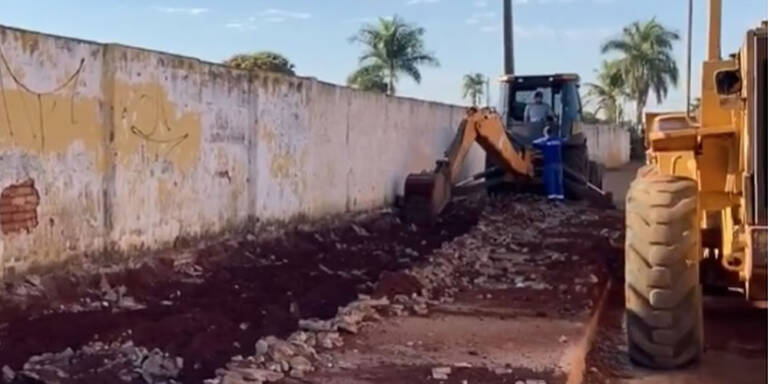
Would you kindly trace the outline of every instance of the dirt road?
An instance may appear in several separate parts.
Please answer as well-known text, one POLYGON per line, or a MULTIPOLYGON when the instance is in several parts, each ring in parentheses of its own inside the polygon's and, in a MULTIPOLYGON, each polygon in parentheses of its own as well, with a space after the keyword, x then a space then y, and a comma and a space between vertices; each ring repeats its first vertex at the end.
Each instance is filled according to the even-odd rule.
MULTIPOLYGON (((18 371, 35 356, 42 361, 36 375, 62 383, 119 383, 120 372, 132 370, 134 363, 128 355, 138 354, 147 360, 153 349, 171 359, 181 358, 179 366, 169 370, 179 382, 193 384, 209 378, 233 356, 253 353, 254 342, 266 335, 285 337, 297 329, 300 318, 335 316, 337 308, 355 299, 359 293, 371 293, 382 272, 400 270, 421 261, 444 242, 465 233, 477 223, 479 208, 468 205, 456 206, 434 227, 421 229, 403 224, 390 212, 374 214, 358 220, 342 220, 313 226, 299 225, 269 234, 258 233, 183 251, 176 250, 127 262, 125 269, 102 265, 81 267, 40 277, 34 275, 7 284, 0 301, 0 367, 7 366, 9 371, 18 371), (91 360, 107 360, 111 363, 105 367, 91 360)), ((143 378, 126 374, 127 382, 143 383, 143 378)))
POLYGON ((701 361, 683 369, 671 371, 649 371, 633 365, 628 361, 626 352, 627 348, 622 327, 623 307, 623 286, 618 283, 612 291, 611 296, 602 317, 595 344, 588 358, 587 384, 765 384, 768 361, 766 353, 766 326, 768 318, 765 310, 751 307, 739 297, 710 297, 705 300, 705 354, 701 361))
POLYGON ((593 209, 583 204, 556 204, 534 196, 521 195, 487 201, 466 200, 453 206, 435 227, 421 228, 404 224, 388 211, 357 220, 346 220, 317 227, 301 226, 273 237, 246 236, 196 248, 132 261, 127 268, 94 267, 25 278, 8 284, 0 312, 0 360, 5 383, 202 383, 252 383, 301 377, 312 382, 331 383, 373 376, 368 382, 432 382, 431 369, 447 364, 453 369, 447 382, 499 383, 520 378, 564 383, 583 358, 587 326, 607 279, 606 260, 620 257, 620 213, 593 209), (358 299, 359 294, 373 295, 373 299, 358 299))

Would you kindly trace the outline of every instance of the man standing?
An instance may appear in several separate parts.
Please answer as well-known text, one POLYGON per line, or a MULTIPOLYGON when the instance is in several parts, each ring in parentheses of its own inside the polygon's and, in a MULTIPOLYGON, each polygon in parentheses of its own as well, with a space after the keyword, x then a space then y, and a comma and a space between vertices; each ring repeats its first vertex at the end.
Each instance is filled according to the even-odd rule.
POLYGON ((543 102, 543 93, 540 91, 536 91, 534 94, 533 103, 527 105, 524 114, 524 122, 529 123, 534 123, 544 121, 547 117, 553 115, 550 107, 548 104, 543 102))

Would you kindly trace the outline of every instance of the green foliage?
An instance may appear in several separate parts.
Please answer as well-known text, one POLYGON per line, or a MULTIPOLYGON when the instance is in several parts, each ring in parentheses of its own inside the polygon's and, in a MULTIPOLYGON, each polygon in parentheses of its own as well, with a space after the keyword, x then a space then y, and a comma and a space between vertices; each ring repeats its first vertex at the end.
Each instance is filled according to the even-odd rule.
POLYGON ((476 106, 480 104, 482 96, 485 94, 484 89, 486 81, 486 77, 482 73, 466 74, 463 79, 463 97, 470 100, 473 106, 476 106))
POLYGON ((582 112, 582 122, 583 122, 587 124, 598 124, 603 122, 602 120, 598 118, 598 117, 596 113, 597 112, 587 111, 586 110, 582 112))
POLYGON ((366 71, 371 73, 379 71, 387 83, 387 94, 395 94, 395 85, 403 74, 412 78, 416 83, 420 83, 422 77, 419 67, 423 65, 438 66, 439 62, 431 53, 426 50, 424 42, 425 29, 406 22, 398 16, 391 18, 380 18, 377 24, 366 24, 349 41, 361 44, 364 48, 363 54, 359 57, 359 62, 362 68, 369 67, 366 71))
POLYGON ((623 111, 624 100, 628 95, 626 88, 626 84, 618 61, 603 61, 602 65, 598 72, 596 83, 586 83, 587 89, 586 95, 587 101, 595 107, 594 114, 602 113, 605 116, 606 120, 613 123, 619 123, 623 120, 624 110, 623 111))
POLYGON ((658 23, 654 18, 644 23, 634 22, 624 28, 620 37, 607 41, 601 48, 603 53, 618 53, 620 57, 616 60, 616 64, 623 78, 625 88, 630 98, 635 102, 636 110, 636 122, 639 126, 642 122, 642 112, 652 91, 660 104, 667 96, 670 86, 677 86, 679 75, 678 67, 673 57, 673 43, 681 38, 679 34, 658 23))
POLYGON ((352 87, 360 90, 383 93, 387 93, 388 89, 388 84, 384 72, 380 66, 372 65, 368 65, 360 68, 349 76, 347 79, 347 84, 352 87))
POLYGON ((225 61, 224 64, 237 68, 251 71, 256 70, 260 70, 285 74, 290 75, 294 75, 294 65, 286 58, 278 53, 265 51, 248 54, 237 54, 225 61))

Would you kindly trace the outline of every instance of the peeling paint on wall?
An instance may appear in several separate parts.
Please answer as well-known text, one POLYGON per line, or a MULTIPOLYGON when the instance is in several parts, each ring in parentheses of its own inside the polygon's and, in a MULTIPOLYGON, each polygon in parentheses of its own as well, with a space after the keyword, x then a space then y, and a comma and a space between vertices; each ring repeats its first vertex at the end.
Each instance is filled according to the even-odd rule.
POLYGON ((11 234, 24 232, 28 233, 38 226, 38 220, 37 209, 40 202, 40 197, 36 188, 33 180, 27 180, 18 184, 11 185, 3 189, 0 195, 0 224, 3 234, 11 234))

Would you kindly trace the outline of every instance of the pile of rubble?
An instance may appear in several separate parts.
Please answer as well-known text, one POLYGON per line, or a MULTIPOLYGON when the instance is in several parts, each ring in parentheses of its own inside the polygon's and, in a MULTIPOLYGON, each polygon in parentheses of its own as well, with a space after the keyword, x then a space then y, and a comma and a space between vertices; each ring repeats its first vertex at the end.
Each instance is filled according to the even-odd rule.
MULTIPOLYGON (((270 336, 256 342, 254 356, 236 356, 223 368, 216 371, 216 378, 206 380, 207 384, 267 383, 279 381, 287 376, 299 378, 321 366, 331 368, 343 363, 334 361, 330 350, 344 346, 343 334, 357 334, 361 328, 384 317, 412 315, 428 315, 430 306, 441 303, 452 302, 459 291, 469 288, 505 289, 510 288, 524 288, 536 290, 553 290, 557 288, 548 284, 543 277, 543 272, 550 263, 566 260, 566 254, 543 248, 533 252, 526 245, 540 243, 543 231, 547 228, 557 228, 570 220, 589 220, 591 216, 577 206, 555 205, 534 197, 535 202, 494 202, 506 206, 492 206, 486 209, 477 227, 470 232, 444 244, 430 256, 429 261, 407 271, 397 273, 407 275, 402 280, 414 279, 420 284, 420 291, 376 299, 361 295, 358 300, 340 309, 335 318, 328 320, 308 319, 299 322, 300 330, 283 340, 270 336), (513 227, 509 220, 516 220, 513 227)), ((576 286, 589 286, 598 283, 597 275, 584 276, 574 273, 576 286)), ((609 237, 618 235, 618 233, 604 234, 609 237)), ((558 239, 546 239, 552 243, 558 239)))
POLYGON ((9 384, 36 383, 79 383, 80 379, 78 372, 93 377, 91 370, 94 366, 98 366, 98 373, 107 380, 118 378, 124 383, 143 382, 149 384, 174 384, 183 367, 183 358, 170 356, 157 349, 151 350, 141 347, 134 346, 132 342, 107 344, 99 342, 93 342, 76 351, 70 349, 57 353, 47 353, 30 358, 21 371, 15 373, 8 365, 2 368, 2 381, 9 384))

